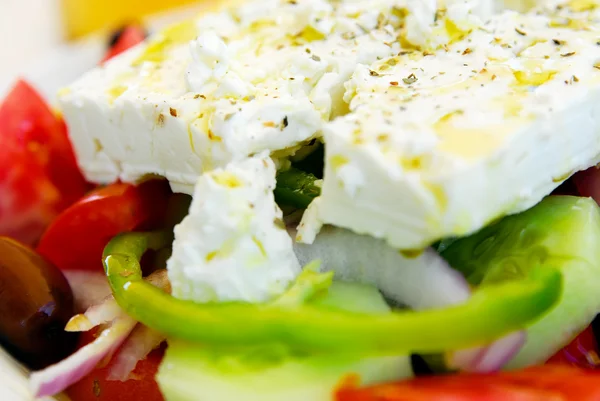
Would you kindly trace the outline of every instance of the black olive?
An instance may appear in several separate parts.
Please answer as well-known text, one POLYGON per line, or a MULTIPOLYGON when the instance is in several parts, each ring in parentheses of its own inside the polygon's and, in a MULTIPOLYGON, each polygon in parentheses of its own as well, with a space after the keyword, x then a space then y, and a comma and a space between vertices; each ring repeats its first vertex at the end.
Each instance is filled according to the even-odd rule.
POLYGON ((40 369, 65 358, 74 350, 77 342, 77 334, 64 331, 64 327, 74 313, 73 295, 70 286, 61 271, 33 250, 7 237, 0 237, 0 344, 30 369, 40 369))

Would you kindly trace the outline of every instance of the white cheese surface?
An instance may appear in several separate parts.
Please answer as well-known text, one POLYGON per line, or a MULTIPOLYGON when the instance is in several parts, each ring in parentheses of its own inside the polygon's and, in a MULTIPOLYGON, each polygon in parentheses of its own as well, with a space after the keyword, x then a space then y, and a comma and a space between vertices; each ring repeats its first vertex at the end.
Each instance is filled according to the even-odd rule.
POLYGON ((552 26, 553 15, 522 15, 506 12, 464 38, 435 52, 412 51, 365 66, 359 66, 347 85, 346 100, 350 102, 351 113, 329 124, 325 129, 326 165, 322 195, 306 215, 299 234, 303 241, 311 242, 322 223, 327 223, 386 239, 393 246, 404 249, 419 249, 443 237, 466 235, 499 217, 533 206, 573 173, 596 164, 600 159, 600 50, 597 34, 593 31, 552 26))
MULTIPOLYGON (((404 2, 392 0, 331 2, 323 0, 292 2, 286 0, 252 1, 223 13, 205 15, 188 23, 174 26, 152 37, 148 41, 89 73, 61 92, 59 99, 80 166, 86 177, 93 182, 105 183, 117 180, 135 182, 150 174, 166 177, 176 191, 191 193, 198 174, 266 150, 278 158, 293 154, 301 144, 321 135, 322 124, 334 116, 347 112, 347 106, 342 100, 345 82, 359 63, 367 64, 400 51, 397 35, 403 20, 412 16, 409 11, 393 14, 397 6, 408 7, 404 2)), ((423 13, 418 2, 411 0, 411 10, 423 13)))
POLYGON ((189 214, 175 229, 175 240, 173 244, 173 253, 167 264, 168 273, 174 297, 200 302, 219 301, 231 301, 264 302, 282 293, 300 271, 300 265, 294 253, 292 239, 287 232, 282 220, 282 212, 275 203, 272 191, 275 186, 275 165, 270 158, 264 155, 240 162, 232 163, 223 169, 217 169, 202 175, 198 180, 189 214))
POLYGON ((524 15, 508 12, 487 19, 501 3, 495 0, 382 0, 304 1, 272 0, 254 1, 171 28, 83 77, 61 93, 61 102, 78 159, 87 178, 96 182, 135 182, 150 174, 166 177, 176 191, 191 193, 199 174, 237 162, 265 151, 278 163, 316 137, 326 142, 326 169, 322 195, 307 212, 298 235, 309 243, 323 223, 332 224, 385 239, 396 248, 419 249, 442 237, 469 234, 498 217, 530 207, 576 171, 597 163, 600 152, 598 123, 600 47, 593 29, 600 21, 595 0, 543 1, 534 12, 524 15))
MULTIPOLYGON (((85 75, 60 93, 59 99, 81 169, 90 181, 104 183, 116 181, 136 182, 148 175, 166 176, 175 191, 192 193, 196 176, 268 149, 277 160, 292 155, 304 144, 321 135, 324 123, 348 112, 348 104, 343 101, 344 85, 357 66, 397 54, 402 46, 436 47, 447 43, 479 24, 480 2, 473 0, 341 0, 256 0, 239 3, 236 8, 201 16, 194 20, 165 29, 144 43, 85 75), (441 17, 439 9, 442 5, 448 9, 441 17)), ((492 0, 480 0, 484 4, 492 0)))

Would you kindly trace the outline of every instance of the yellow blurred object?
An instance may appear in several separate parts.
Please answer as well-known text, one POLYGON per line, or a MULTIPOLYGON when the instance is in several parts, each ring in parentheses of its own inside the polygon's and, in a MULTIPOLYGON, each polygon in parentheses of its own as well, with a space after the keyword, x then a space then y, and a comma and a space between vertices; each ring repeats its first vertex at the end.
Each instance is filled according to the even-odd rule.
POLYGON ((232 2, 228 0, 143 0, 62 0, 63 12, 65 17, 66 31, 69 39, 74 39, 99 30, 116 28, 130 22, 138 22, 145 16, 179 7, 198 5, 199 11, 211 11, 232 2))

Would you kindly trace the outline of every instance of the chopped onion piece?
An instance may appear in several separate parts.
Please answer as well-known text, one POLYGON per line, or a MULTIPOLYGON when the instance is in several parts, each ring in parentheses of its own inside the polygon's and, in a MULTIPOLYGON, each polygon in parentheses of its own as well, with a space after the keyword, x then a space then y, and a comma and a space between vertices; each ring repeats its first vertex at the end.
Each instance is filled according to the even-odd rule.
POLYGON ((51 396, 61 392, 84 377, 92 371, 102 359, 112 354, 123 342, 131 332, 137 323, 136 321, 126 316, 116 319, 111 326, 102 331, 100 335, 92 342, 83 347, 67 358, 60 362, 40 371, 32 373, 29 381, 30 387, 35 397, 51 396))
POLYGON ((77 331, 88 331, 98 326, 112 321, 119 317, 126 315, 112 296, 108 296, 101 304, 92 306, 83 314, 77 315, 70 319, 65 328, 65 330, 70 332, 77 331))
MULTIPOLYGON (((78 350, 73 354, 60 362, 40 371, 33 372, 30 377, 29 384, 35 397, 51 396, 61 392, 88 374, 104 359, 111 356, 129 336, 137 322, 125 314, 118 306, 115 300, 110 296, 99 305, 89 307, 85 314, 74 316, 66 327, 75 331, 80 329, 91 328, 103 323, 112 322, 109 327, 103 330, 95 340, 78 350)), ((171 291, 166 270, 164 269, 153 273, 145 279, 155 286, 167 292, 171 291)))
POLYGON ((526 331, 519 331, 506 336, 503 338, 486 347, 481 347, 465 350, 456 351, 450 358, 449 365, 471 373, 492 373, 498 371, 516 355, 525 343, 526 339, 526 331))
POLYGON ((100 303, 106 298, 111 295, 111 290, 105 275, 103 272, 75 271, 72 270, 63 272, 68 281, 73 292, 74 298, 75 308, 78 313, 86 310, 91 307, 100 303))
POLYGON ((150 352, 159 347, 161 343, 165 340, 165 336, 148 327, 138 324, 116 355, 113 358, 108 376, 108 380, 112 380, 127 381, 134 370, 138 362, 146 358, 150 352))
POLYGON ((431 249, 427 249, 416 255, 405 256, 397 250, 387 245, 384 241, 368 236, 356 234, 348 230, 327 226, 322 229, 313 244, 308 245, 299 243, 294 244, 295 252, 302 266, 316 259, 321 259, 323 271, 334 271, 337 279, 371 284, 379 288, 386 297, 400 304, 416 309, 426 309, 464 302, 469 299, 471 292, 468 283, 460 273, 449 266, 447 262, 431 249))

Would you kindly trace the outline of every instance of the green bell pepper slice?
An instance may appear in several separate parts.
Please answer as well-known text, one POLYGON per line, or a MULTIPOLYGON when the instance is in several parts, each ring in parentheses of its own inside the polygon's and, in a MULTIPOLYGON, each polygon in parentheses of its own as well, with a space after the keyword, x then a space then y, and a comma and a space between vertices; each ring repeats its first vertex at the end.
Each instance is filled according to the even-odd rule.
POLYGON ((174 298, 143 280, 139 260, 147 248, 156 249, 169 245, 170 237, 160 233, 129 233, 117 236, 105 248, 103 260, 106 273, 116 301, 130 316, 169 337, 215 345, 249 346, 263 344, 282 343, 293 349, 315 352, 350 352, 368 355, 399 354, 414 352, 431 353, 489 343, 505 334, 522 329, 539 318, 556 304, 561 295, 562 277, 558 271, 547 267, 532 270, 528 276, 519 280, 488 286, 476 291, 466 303, 442 309, 422 311, 396 311, 388 314, 370 315, 312 306, 307 303, 291 307, 292 302, 275 302, 268 304, 253 304, 234 302, 200 304, 174 298))

